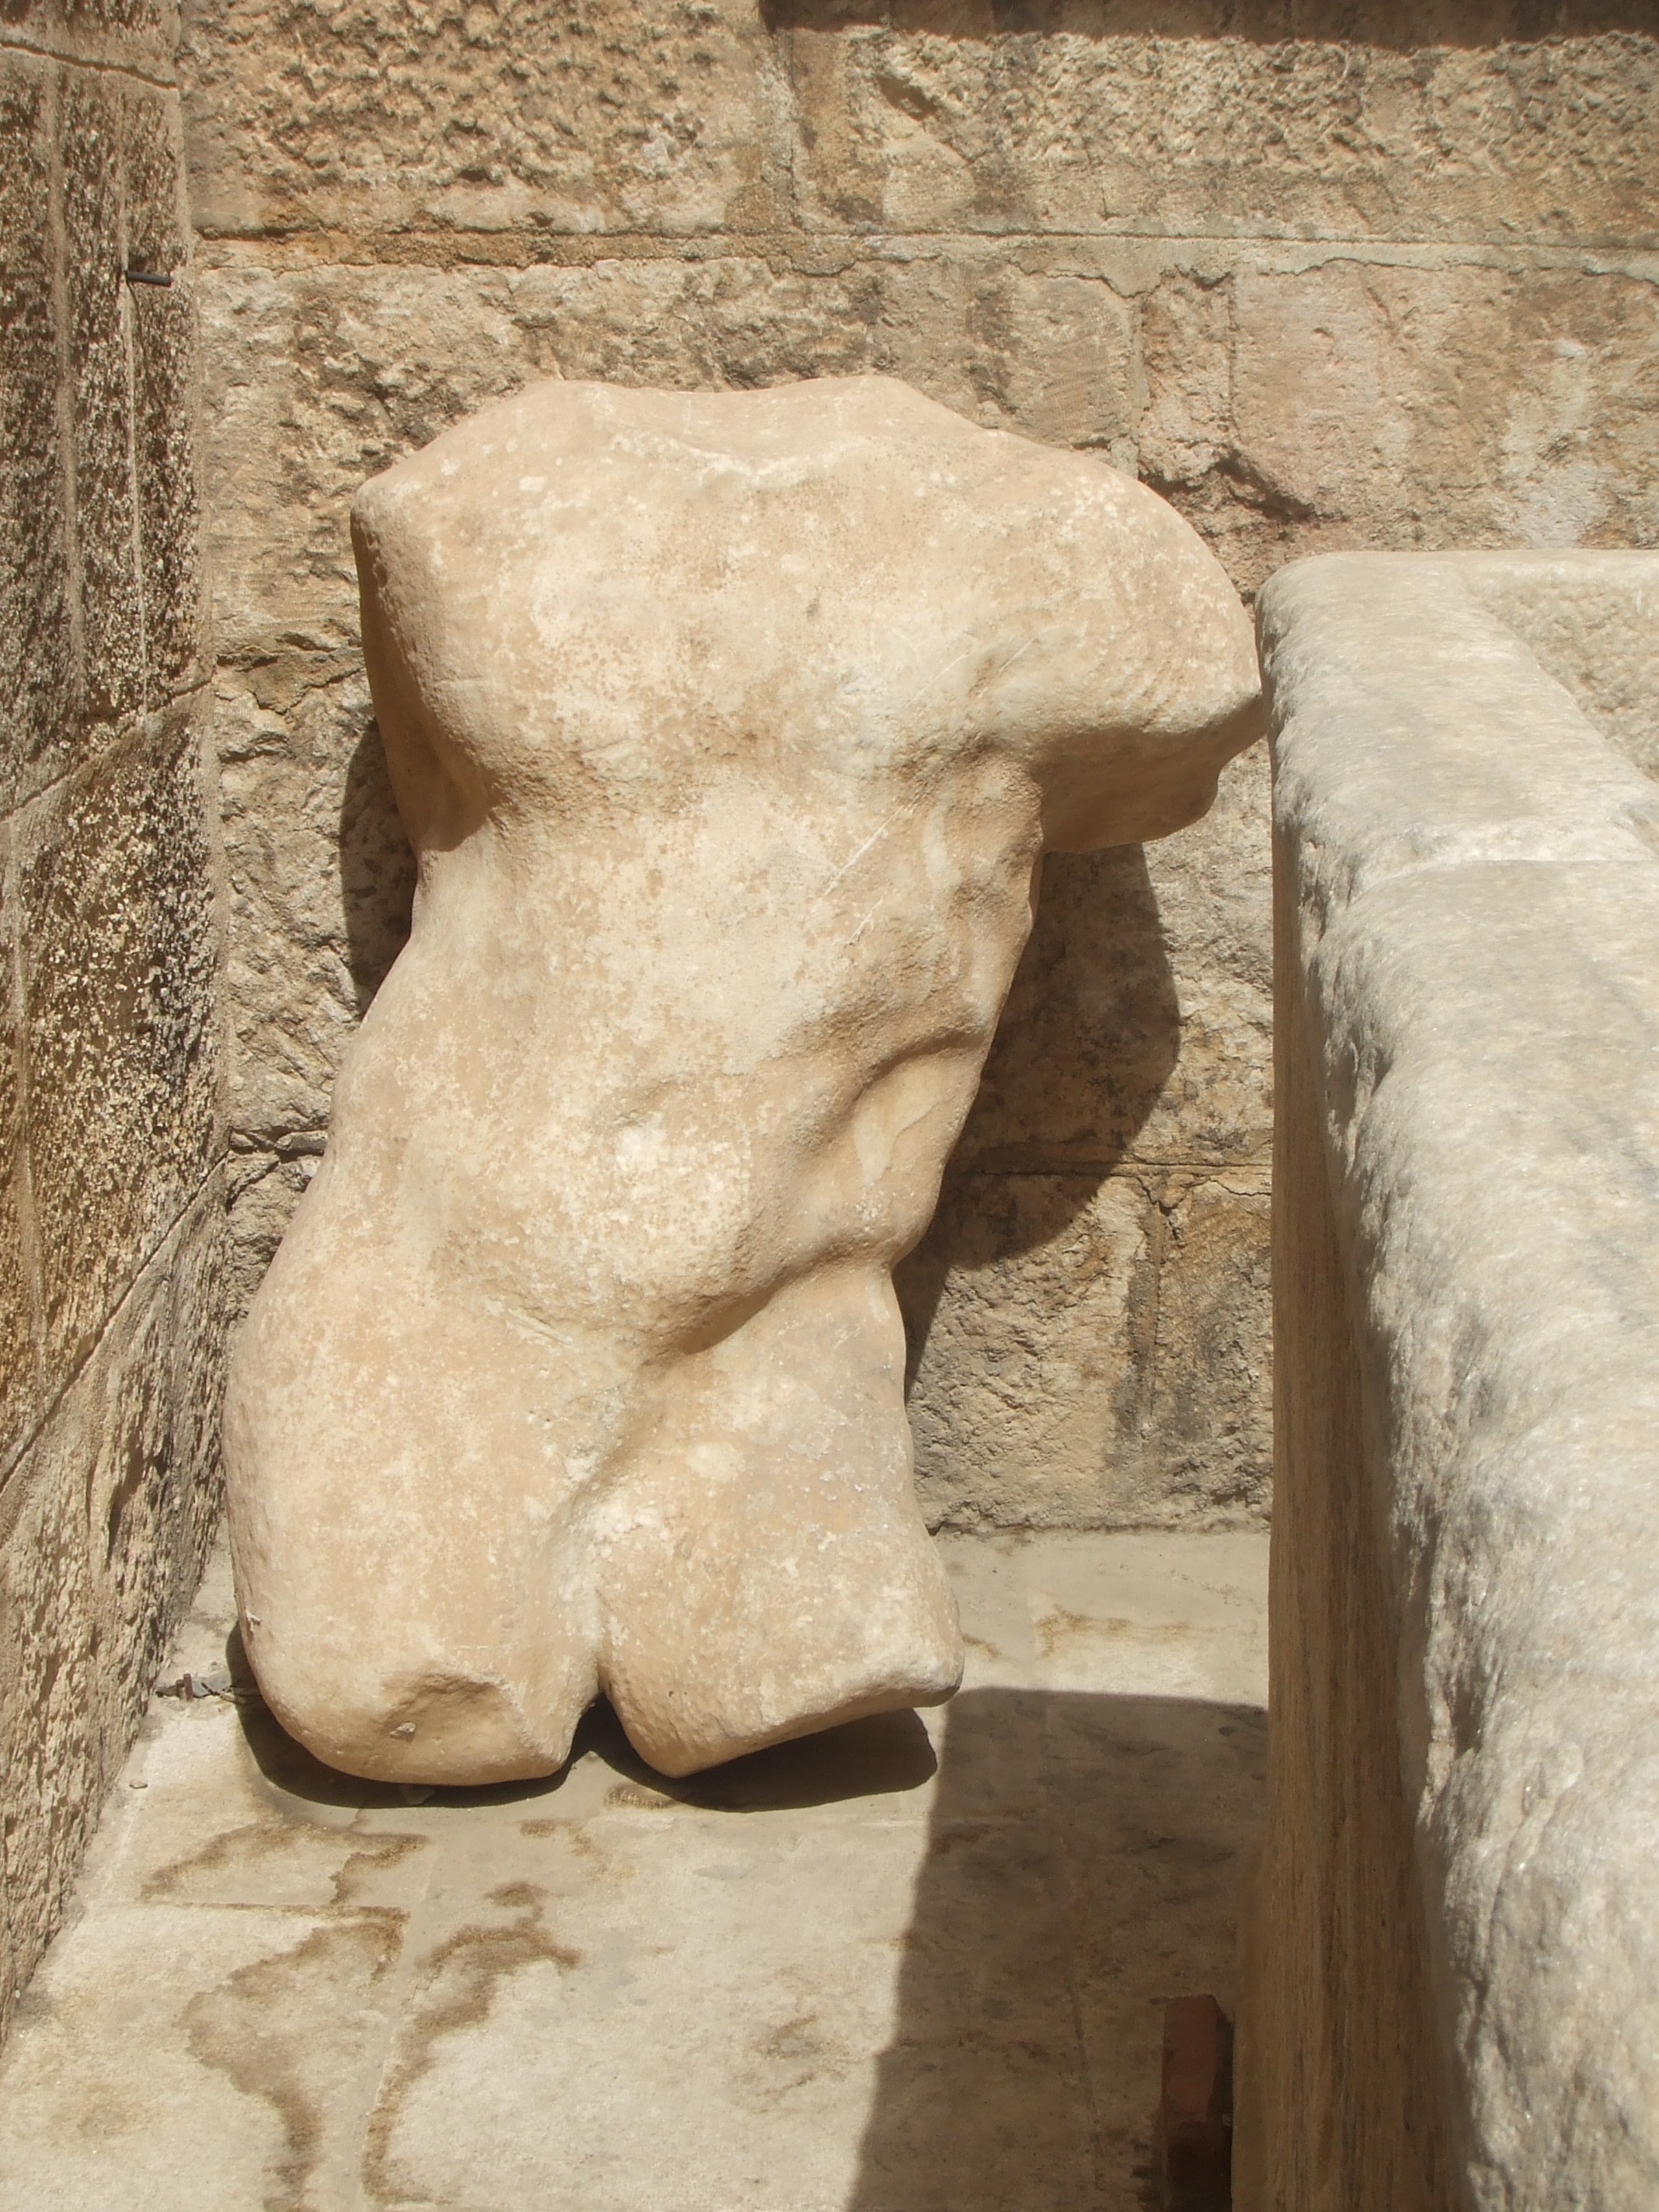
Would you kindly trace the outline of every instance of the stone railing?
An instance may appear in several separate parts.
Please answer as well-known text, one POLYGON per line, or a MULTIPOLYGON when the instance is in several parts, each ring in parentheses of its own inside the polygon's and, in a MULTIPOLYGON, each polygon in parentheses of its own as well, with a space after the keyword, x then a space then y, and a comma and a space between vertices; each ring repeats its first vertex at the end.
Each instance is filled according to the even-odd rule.
POLYGON ((1273 1741, 1267 1838, 1247 1944, 1236 2200, 1246 2210, 1650 2206, 1659 2201, 1659 554, 1328 556, 1282 570, 1262 594, 1260 630, 1274 731, 1279 1121, 1275 1172, 1277 1464, 1273 1583, 1273 1741))

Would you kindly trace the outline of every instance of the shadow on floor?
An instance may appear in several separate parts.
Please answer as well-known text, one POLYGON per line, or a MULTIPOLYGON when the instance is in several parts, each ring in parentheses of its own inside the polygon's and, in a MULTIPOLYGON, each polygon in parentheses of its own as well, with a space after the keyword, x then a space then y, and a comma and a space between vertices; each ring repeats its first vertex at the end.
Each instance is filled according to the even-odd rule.
MULTIPOLYGON (((675 1783, 645 1767, 603 1704, 584 1717, 570 1766, 540 1783, 431 1793, 437 1808, 512 1804, 580 1820, 589 1810, 667 1799, 731 1814, 869 1802, 931 1791, 926 1845, 902 1944, 890 2039, 878 2057, 854 2183, 839 2212, 1137 2212, 1157 2204, 1152 2144, 1164 2006, 1174 1997, 1212 1990, 1231 2014, 1237 1897, 1261 1815, 1266 1717, 1258 1708, 1185 1698, 1000 1687, 967 1690, 952 1703, 938 1759, 919 1717, 907 1711, 851 1724, 675 1783), (578 1801, 562 1812, 559 1793, 575 1785, 578 1801)), ((238 1698, 244 1734, 264 1779, 302 1820, 309 1806, 398 1807, 402 1792, 331 1772, 283 1733, 250 1688, 238 1698)), ((865 1931, 850 1923, 834 2010, 868 1969, 865 1931)), ((857 1819, 836 1831, 854 1852, 865 1824, 857 1819)), ((869 2046, 841 2054, 862 2073, 869 2046)), ((925 1800, 890 1816, 920 1820, 925 1800)))
POLYGON ((1260 1819, 1265 1768, 1265 1717, 1259 1710, 1173 1698, 988 1688, 964 1692, 954 1705, 902 1966, 895 2033, 880 2063, 850 2212, 1122 2212, 1158 2202, 1151 2155, 1164 2003, 1173 1996, 1213 1990, 1231 2013, 1237 1899, 1260 1819))
MULTIPOLYGON (((792 1743, 785 1743, 687 1778, 672 1779, 657 1773, 635 1753, 610 1705, 602 1698, 581 1718, 566 1766, 546 1778, 489 1787, 434 1789, 418 1801, 459 1807, 522 1803, 532 1808, 558 1796, 579 1762, 592 1753, 622 1782, 660 1800, 732 1812, 796 1809, 915 1790, 933 1778, 938 1761, 920 1715, 908 1711, 878 1716, 792 1743)), ((249 1752, 264 1780, 286 1797, 314 1805, 368 1808, 396 1808, 411 1801, 400 1787, 349 1776, 326 1766, 282 1729, 259 1696, 236 1631, 227 1643, 227 1665, 238 1690, 239 1717, 249 1752)))

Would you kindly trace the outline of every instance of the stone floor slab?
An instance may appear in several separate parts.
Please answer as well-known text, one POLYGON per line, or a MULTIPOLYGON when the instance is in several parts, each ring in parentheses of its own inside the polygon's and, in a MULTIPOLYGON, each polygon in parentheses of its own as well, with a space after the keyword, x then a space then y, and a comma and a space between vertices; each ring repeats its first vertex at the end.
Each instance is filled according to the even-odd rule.
POLYGON ((969 1640, 965 1688, 940 1712, 875 1719, 678 1783, 650 1773, 602 1708, 587 1718, 569 1767, 546 1784, 485 1791, 404 1792, 333 1776, 282 1736, 241 1677, 223 1559, 217 1561, 166 1672, 238 1680, 233 1696, 157 1700, 109 1808, 70 1918, 26 2000, 0 2070, 0 2212, 1130 2212, 1151 2202, 1150 2135, 1164 2002, 1203 1988, 1230 1997, 1236 1897, 1262 1786, 1266 1546, 1258 1537, 1042 1535, 945 1540, 969 1640))

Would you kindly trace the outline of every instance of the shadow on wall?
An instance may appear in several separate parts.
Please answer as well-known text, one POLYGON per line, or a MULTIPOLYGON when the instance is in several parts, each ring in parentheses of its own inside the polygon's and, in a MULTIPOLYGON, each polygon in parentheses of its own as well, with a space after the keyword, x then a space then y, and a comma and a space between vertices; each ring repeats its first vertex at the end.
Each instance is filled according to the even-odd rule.
POLYGON ((1180 1045, 1180 1007, 1144 848, 1137 844, 1090 854, 1051 854, 1045 860, 1039 909, 983 1072, 979 1093, 946 1170, 939 1204, 924 1239, 896 1270, 895 1283, 908 1334, 907 1393, 914 1383, 949 1276, 954 1269, 975 1270, 1058 1241, 1129 1152, 1174 1069, 1180 1045))
POLYGON ((397 810, 377 723, 370 719, 348 765, 338 830, 341 889, 348 962, 360 1016, 365 1012, 409 937, 416 870, 415 858, 397 810))
POLYGON ((1401 52, 1431 46, 1475 49, 1511 40, 1522 42, 1620 31, 1652 33, 1652 0, 762 0, 761 17, 769 31, 837 32, 866 28, 975 40, 1012 35, 1235 40, 1261 45, 1296 42, 1361 43, 1401 52))

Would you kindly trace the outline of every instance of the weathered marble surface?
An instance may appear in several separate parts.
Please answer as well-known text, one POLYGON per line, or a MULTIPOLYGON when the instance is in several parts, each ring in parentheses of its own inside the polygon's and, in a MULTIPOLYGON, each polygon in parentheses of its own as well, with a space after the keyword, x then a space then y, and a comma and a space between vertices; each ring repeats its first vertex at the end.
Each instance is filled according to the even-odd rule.
POLYGON ((1220 568, 1172 509, 1105 465, 978 429, 900 384, 866 378, 732 396, 545 383, 479 416, 365 488, 354 511, 370 677, 399 805, 422 864, 412 938, 376 1000, 337 1090, 330 1151, 257 1297, 238 1349, 226 1418, 233 1534, 250 1657, 283 1722, 331 1765, 392 1778, 472 1781, 552 1771, 599 1688, 653 1765, 679 1773, 837 1720, 948 1695, 962 1664, 953 1610, 912 1494, 902 1327, 890 1269, 926 1227, 1030 923, 1040 854, 1142 842, 1201 814, 1223 763, 1256 733, 1257 685, 1249 623, 1220 568))
POLYGON ((1654 1495, 1659 1384, 1659 793, 1645 775, 1659 695, 1634 690, 1659 610, 1659 556, 1569 554, 1322 559, 1282 572, 1262 597, 1260 626, 1274 732, 1279 904, 1279 1149, 1275 1173, 1277 1415, 1269 1829, 1241 2050, 1238 2201, 1246 2211, 1584 2205, 1632 2212, 1659 2197, 1659 1779, 1654 1719, 1659 1627, 1654 1495))

